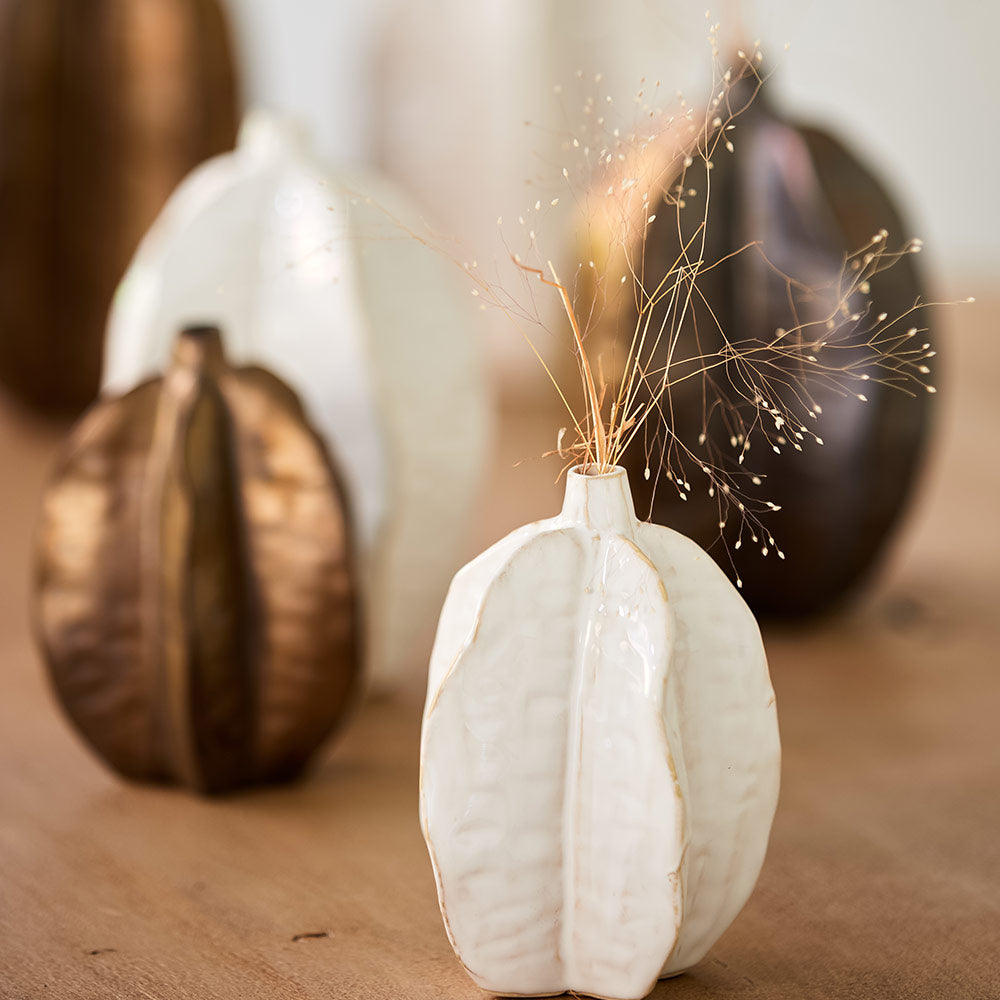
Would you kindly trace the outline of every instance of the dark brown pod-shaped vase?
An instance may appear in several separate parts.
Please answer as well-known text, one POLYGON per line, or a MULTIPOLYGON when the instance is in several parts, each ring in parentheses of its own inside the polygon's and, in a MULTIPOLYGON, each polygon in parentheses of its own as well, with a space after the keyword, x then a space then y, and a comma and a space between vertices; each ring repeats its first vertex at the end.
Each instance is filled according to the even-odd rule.
POLYGON ((176 184, 202 160, 233 147, 238 119, 233 62, 226 24, 218 0, 0 0, 0 381, 23 402, 48 413, 79 413, 97 395, 105 320, 115 288, 139 242, 176 184))
POLYGON ((129 778, 177 783, 207 794, 295 777, 348 710, 359 679, 359 613, 343 492, 324 446, 309 427, 297 398, 287 386, 262 368, 227 368, 215 328, 193 328, 180 335, 170 371, 119 398, 95 403, 74 429, 43 499, 39 529, 34 608, 36 627, 58 698, 82 735, 111 766, 129 778))
MULTIPOLYGON (((767 446, 752 449, 745 464, 764 481, 747 491, 782 508, 765 516, 765 526, 787 558, 762 557, 759 544, 735 548, 738 516, 733 514, 720 541, 718 501, 697 489, 683 502, 668 483, 644 476, 647 459, 640 441, 622 463, 629 469, 637 513, 683 532, 710 550, 732 579, 740 578, 746 602, 758 614, 795 617, 825 613, 847 597, 872 571, 907 503, 926 443, 932 397, 923 392, 909 393, 876 382, 864 382, 867 403, 809 380, 810 391, 823 413, 815 428, 825 445, 774 454, 767 446)), ((810 285, 821 287, 837 280, 847 254, 860 249, 883 227, 900 246, 911 236, 884 186, 840 142, 822 130, 788 122, 759 94, 735 121, 733 154, 719 144, 713 157, 705 262, 723 262, 703 271, 698 283, 705 301, 696 301, 682 329, 677 358, 716 351, 723 345, 705 302, 733 340, 768 343, 777 329, 794 327, 787 284, 754 250, 735 253, 755 240, 780 271, 810 285)), ((903 316, 918 300, 927 301, 913 255, 907 253, 895 266, 871 279, 871 315, 903 316)), ((664 209, 648 228, 644 249, 647 275, 665 273, 678 255, 677 215, 664 209)), ((672 390, 674 430, 695 452, 706 404, 699 379, 692 379, 672 390)), ((696 159, 684 181, 697 191, 681 214, 688 236, 704 216, 705 166, 696 159)), ((738 471, 728 429, 716 413, 707 428, 708 444, 733 457, 731 470, 738 471)), ((741 81, 730 94, 734 109, 746 105, 752 93, 751 81, 741 81)), ((807 298, 797 303, 799 321, 820 319, 807 298)), ((849 358, 850 339, 843 338, 841 359, 849 358)), ((921 332, 920 340, 935 347, 932 332, 921 332)), ((926 327, 929 312, 921 311, 918 324, 926 327)))

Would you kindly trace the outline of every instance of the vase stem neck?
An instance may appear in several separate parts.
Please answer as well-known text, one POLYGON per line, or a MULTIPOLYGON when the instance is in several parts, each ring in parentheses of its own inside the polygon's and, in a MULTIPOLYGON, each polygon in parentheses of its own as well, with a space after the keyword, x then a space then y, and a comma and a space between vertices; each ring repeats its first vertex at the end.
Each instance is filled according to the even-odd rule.
POLYGON ((589 475, 577 469, 570 470, 567 476, 566 490, 562 511, 563 517, 598 531, 608 531, 631 536, 636 522, 633 503, 627 476, 624 469, 615 466, 610 472, 599 475, 589 475))

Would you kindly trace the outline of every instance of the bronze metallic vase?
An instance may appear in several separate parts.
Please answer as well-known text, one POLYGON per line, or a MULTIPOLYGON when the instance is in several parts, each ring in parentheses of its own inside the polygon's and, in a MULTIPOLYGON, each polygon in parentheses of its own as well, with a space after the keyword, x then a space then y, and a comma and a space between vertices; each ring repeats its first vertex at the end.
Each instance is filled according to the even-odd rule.
MULTIPOLYGON (((826 443, 803 451, 756 449, 747 456, 747 468, 761 477, 762 485, 748 491, 783 508, 764 516, 764 525, 787 558, 763 557, 757 544, 735 549, 738 515, 733 514, 720 541, 718 500, 697 489, 683 503, 668 483, 643 475, 647 459, 640 440, 622 462, 630 471, 637 513, 677 529, 709 549, 732 579, 741 578, 744 597, 757 614, 795 617, 825 612, 847 597, 870 575, 905 507, 922 459, 929 427, 931 397, 925 393, 907 393, 875 381, 865 382, 866 403, 809 380, 810 391, 824 412, 816 428, 826 443)), ((824 131, 786 121, 760 93, 735 121, 733 154, 720 143, 713 157, 705 261, 708 265, 698 280, 706 305, 696 301, 681 329, 678 357, 717 351, 722 345, 714 320, 735 340, 768 343, 778 328, 794 328, 788 286, 755 251, 735 252, 755 240, 780 271, 810 285, 822 286, 838 280, 846 254, 864 246, 883 227, 898 246, 912 236, 885 188, 841 143, 824 131)), ((872 313, 900 317, 926 296, 913 256, 906 253, 898 264, 871 280, 872 313)), ((677 214, 664 209, 648 229, 644 247, 646 274, 664 274, 678 256, 677 214)), ((674 429, 679 439, 693 445, 698 438, 707 404, 698 378, 672 390, 674 429)), ((684 181, 697 191, 681 214, 688 238, 703 216, 707 168, 696 158, 684 181)), ((708 444, 734 457, 729 471, 740 476, 727 426, 717 413, 707 426, 708 444)), ((748 104, 755 80, 736 83, 730 97, 734 109, 748 104)), ((814 320, 808 300, 797 303, 799 321, 814 320)), ((935 346, 932 332, 920 332, 920 341, 935 346)), ((850 339, 843 339, 842 358, 853 348, 850 339)), ((929 313, 920 311, 919 326, 926 327, 929 313)), ((749 406, 743 416, 752 424, 749 406)))
POLYGON ((97 395, 105 319, 116 285, 141 238, 177 182, 202 160, 232 147, 238 125, 233 62, 226 24, 216 0, 0 0, 0 382, 23 402, 49 413, 78 413, 97 395))
POLYGON ((353 699, 360 671, 360 615, 343 492, 327 453, 290 388, 262 368, 228 368, 216 328, 192 328, 179 336, 171 369, 120 398, 97 402, 74 428, 44 497, 39 527, 34 610, 38 634, 57 695, 81 734, 111 766, 129 778, 177 783, 207 794, 293 778, 345 715, 353 699))

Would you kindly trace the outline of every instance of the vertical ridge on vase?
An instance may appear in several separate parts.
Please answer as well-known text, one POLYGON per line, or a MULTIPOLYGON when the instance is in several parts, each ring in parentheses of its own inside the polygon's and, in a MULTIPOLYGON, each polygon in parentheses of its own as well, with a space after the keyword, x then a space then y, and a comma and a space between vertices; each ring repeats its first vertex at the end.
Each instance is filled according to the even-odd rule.
POLYGON ((567 970, 568 988, 601 995, 621 994, 624 976, 628 995, 641 996, 649 991, 677 938, 681 913, 680 870, 684 844, 683 803, 677 784, 671 750, 663 725, 664 697, 669 676, 671 636, 669 610, 658 573, 633 544, 617 533, 602 534, 592 540, 590 572, 585 591, 577 657, 582 667, 579 705, 579 784, 570 787, 579 819, 567 833, 576 844, 573 893, 568 909, 572 914, 572 964, 567 970))
POLYGON ((656 525, 639 524, 636 542, 659 570, 670 598, 677 629, 673 652, 677 689, 667 703, 667 710, 682 709, 667 726, 675 725, 683 752, 678 758, 678 773, 689 814, 689 833, 684 863, 684 919, 678 941, 662 972, 672 975, 696 964, 737 915, 750 893, 762 863, 778 793, 780 753, 774 699, 759 631, 745 603, 707 552, 682 535, 656 525))
MULTIPOLYGON (((175 456, 184 400, 175 390, 155 394, 148 443, 140 450, 142 470, 138 485, 139 498, 137 516, 138 531, 139 639, 143 678, 147 689, 144 705, 150 739, 151 758, 155 763, 154 772, 166 778, 176 773, 179 757, 187 758, 181 773, 192 774, 194 766, 190 758, 190 741, 180 741, 188 750, 187 754, 177 746, 177 735, 186 725, 186 694, 178 688, 187 681, 182 671, 172 670, 168 662, 179 659, 159 639, 171 622, 169 605, 164 599, 165 581, 170 572, 167 568, 165 516, 178 520, 184 509, 175 504, 168 512, 164 507, 164 498, 171 476, 170 466, 175 456)), ((180 567, 174 567, 173 574, 180 574, 180 567)), ((164 387, 168 384, 169 375, 164 377, 164 387)))
POLYGON ((294 393, 263 368, 244 368, 219 380, 236 425, 234 460, 240 472, 241 492, 239 503, 243 522, 255 525, 242 550, 246 561, 252 631, 250 650, 256 672, 257 766, 268 780, 285 780, 300 772, 304 758, 330 734, 331 721, 309 709, 316 704, 353 705, 361 683, 356 671, 335 668, 350 648, 352 662, 363 645, 352 624, 361 613, 360 603, 353 591, 353 558, 347 539, 350 511, 336 467, 315 460, 325 448, 317 435, 300 433, 306 414, 294 393), (340 497, 338 517, 315 518, 316 511, 326 507, 331 493, 340 497), (297 568, 294 574, 280 571, 290 553, 296 553, 297 568), (310 668, 313 656, 330 665, 320 673, 310 668), (323 603, 309 597, 317 586, 328 596, 323 603))
POLYGON ((238 478, 234 462, 233 427, 227 406, 214 379, 206 378, 191 412, 184 439, 182 481, 178 484, 189 498, 190 522, 186 545, 186 586, 175 598, 187 623, 189 704, 187 708, 194 750, 200 769, 198 786, 208 791, 235 787, 255 766, 255 693, 259 684, 251 580, 246 551, 238 478))
POLYGON ((454 765, 425 773, 423 789, 425 823, 437 845, 438 892, 455 919, 448 922, 452 942, 474 978, 485 988, 517 993, 561 992, 566 988, 558 962, 563 903, 561 823, 550 820, 563 814, 568 716, 565 695, 570 678, 578 609, 573 595, 581 587, 584 553, 576 537, 555 531, 540 538, 535 546, 512 553, 500 578, 491 587, 498 599, 476 610, 475 637, 458 656, 431 707, 425 742, 428 753, 454 765), (539 589, 520 587, 518 580, 540 574, 539 589), (468 916, 478 911, 481 918, 473 923, 468 916))
POLYGON ((219 331, 210 328, 186 331, 178 343, 174 364, 166 378, 155 430, 163 445, 150 451, 163 456, 153 466, 146 508, 156 534, 147 542, 152 564, 152 598, 163 623, 163 645, 158 664, 167 708, 162 736, 175 772, 191 787, 208 792, 237 785, 252 767, 254 736, 254 691, 257 685, 253 617, 233 440, 235 431, 217 380, 223 364, 219 331))
MULTIPOLYGON (((582 707, 587 676, 588 634, 593 625, 590 602, 586 596, 580 603, 576 626, 576 636, 584 635, 584 641, 576 643, 572 651, 569 687, 564 791, 561 820, 562 870, 562 904, 560 926, 559 952, 564 982, 568 985, 576 980, 576 889, 577 863, 576 832, 581 824, 581 788, 583 777, 583 750, 584 724, 582 707)), ((595 557, 591 546, 584 549, 582 592, 591 596, 595 557)))

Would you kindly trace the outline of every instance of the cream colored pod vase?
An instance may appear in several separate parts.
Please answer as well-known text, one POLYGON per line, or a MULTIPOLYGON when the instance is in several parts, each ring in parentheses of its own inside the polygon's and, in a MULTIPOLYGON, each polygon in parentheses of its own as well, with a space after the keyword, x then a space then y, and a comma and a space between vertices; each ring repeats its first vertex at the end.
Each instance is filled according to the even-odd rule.
POLYGON ((516 530, 457 573, 441 615, 431 663, 421 745, 421 815, 447 932, 458 955, 480 987, 505 995, 550 995, 568 991, 623 1000, 645 996, 659 979, 697 964, 744 906, 761 868, 778 794, 780 751, 774 698, 759 630, 747 606, 710 556, 687 538, 669 529, 636 520, 625 471, 617 469, 603 476, 570 471, 561 515, 516 530))
POLYGON ((205 162, 181 184, 141 244, 115 297, 107 334, 103 388, 119 394, 166 367, 176 329, 195 322, 217 324, 223 331, 227 356, 236 364, 260 363, 294 387, 344 473, 368 612, 366 652, 369 680, 382 689, 426 658, 432 621, 458 563, 463 530, 477 495, 489 431, 489 400, 479 314, 457 268, 410 236, 403 226, 418 227, 417 213, 397 192, 370 175, 354 180, 333 172, 314 155, 303 133, 278 116, 254 111, 244 123, 236 151, 205 162))

